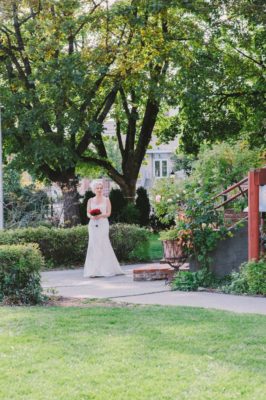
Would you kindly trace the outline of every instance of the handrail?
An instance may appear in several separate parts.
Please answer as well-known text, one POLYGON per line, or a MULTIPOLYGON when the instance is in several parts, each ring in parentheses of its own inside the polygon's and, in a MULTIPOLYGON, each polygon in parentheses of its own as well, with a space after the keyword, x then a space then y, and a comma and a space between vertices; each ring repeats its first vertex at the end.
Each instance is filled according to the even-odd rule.
POLYGON ((222 192, 218 194, 214 197, 213 196, 213 200, 220 196, 221 196, 229 192, 237 187, 238 187, 247 181, 248 181, 248 177, 247 177, 243 179, 237 183, 231 186, 222 192))
POLYGON ((226 189, 212 198, 212 200, 214 200, 221 196, 223 196, 235 189, 237 188, 241 191, 240 192, 226 200, 220 204, 214 207, 214 209, 217 209, 229 203, 237 198, 241 196, 245 197, 245 195, 248 191, 248 188, 242 189, 241 186, 242 185, 246 182, 248 181, 248 176, 240 181, 226 189))

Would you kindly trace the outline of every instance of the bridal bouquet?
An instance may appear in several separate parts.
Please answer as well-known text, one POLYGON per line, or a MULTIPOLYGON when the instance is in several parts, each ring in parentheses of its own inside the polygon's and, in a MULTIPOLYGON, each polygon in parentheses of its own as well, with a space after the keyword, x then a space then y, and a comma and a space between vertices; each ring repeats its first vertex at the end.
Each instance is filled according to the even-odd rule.
MULTIPOLYGON (((89 210, 91 211, 89 212, 91 216, 97 216, 101 214, 101 210, 99 209, 91 209, 93 210, 89 210)), ((98 227, 98 224, 96 223, 95 227, 98 227)))
POLYGON ((101 210, 99 209, 93 209, 89 211, 90 215, 95 216, 100 215, 101 214, 101 210))

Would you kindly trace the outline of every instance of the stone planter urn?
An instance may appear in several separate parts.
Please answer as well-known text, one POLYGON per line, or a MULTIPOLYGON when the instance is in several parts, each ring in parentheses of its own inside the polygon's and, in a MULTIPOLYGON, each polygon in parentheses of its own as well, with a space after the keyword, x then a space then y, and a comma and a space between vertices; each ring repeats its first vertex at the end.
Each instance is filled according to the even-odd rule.
POLYGON ((179 269, 179 267, 186 259, 187 258, 184 252, 184 250, 182 246, 182 243, 180 243, 180 240, 172 239, 174 240, 162 240, 163 245, 164 259, 163 261, 170 264, 170 265, 176 269, 179 269))

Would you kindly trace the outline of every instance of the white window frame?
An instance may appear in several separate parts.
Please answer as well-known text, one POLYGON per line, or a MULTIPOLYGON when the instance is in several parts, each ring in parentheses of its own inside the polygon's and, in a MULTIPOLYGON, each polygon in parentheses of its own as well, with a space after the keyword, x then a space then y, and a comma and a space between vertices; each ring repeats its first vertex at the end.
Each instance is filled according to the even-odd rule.
POLYGON ((162 158, 157 158, 153 160, 153 177, 156 178, 165 178, 169 176, 169 162, 168 162, 169 160, 165 158, 161 159, 162 158), (167 169, 167 174, 166 176, 162 176, 162 162, 165 161, 166 161, 167 169), (156 176, 155 171, 155 162, 159 162, 160 168, 160 175, 158 176, 156 176))

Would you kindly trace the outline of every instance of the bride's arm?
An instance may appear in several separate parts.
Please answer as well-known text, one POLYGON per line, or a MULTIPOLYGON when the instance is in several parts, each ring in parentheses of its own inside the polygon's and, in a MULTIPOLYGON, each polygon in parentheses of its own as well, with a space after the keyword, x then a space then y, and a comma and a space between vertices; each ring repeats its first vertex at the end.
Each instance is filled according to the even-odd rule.
POLYGON ((109 199, 109 198, 106 199, 107 203, 106 212, 105 214, 101 214, 100 217, 103 218, 108 218, 111 214, 111 203, 109 199))
POLYGON ((89 199, 87 203, 87 217, 90 219, 95 219, 95 217, 90 214, 91 206, 91 199, 89 199))

